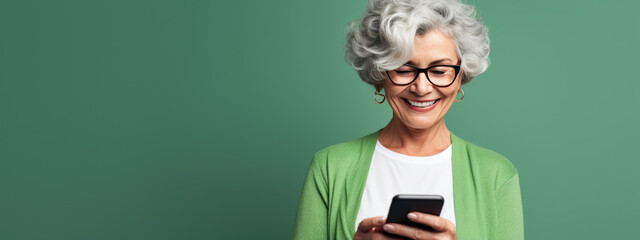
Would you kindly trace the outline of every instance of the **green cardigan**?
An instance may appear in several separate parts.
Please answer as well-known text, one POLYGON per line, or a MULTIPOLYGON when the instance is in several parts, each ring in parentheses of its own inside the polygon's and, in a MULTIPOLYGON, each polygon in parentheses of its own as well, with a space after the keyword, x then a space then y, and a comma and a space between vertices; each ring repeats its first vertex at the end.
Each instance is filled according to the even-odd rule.
MULTIPOLYGON (((511 240, 524 239, 523 214, 518 174, 513 165, 504 157, 492 151, 475 145, 459 138, 450 132, 452 144, 452 159, 455 215, 457 238, 463 240, 487 239, 494 240, 511 240)), ((379 130, 371 134, 355 140, 330 146, 315 153, 307 174, 298 206, 294 228, 293 239, 352 239, 355 232, 355 223, 377 139, 380 132, 379 130)))

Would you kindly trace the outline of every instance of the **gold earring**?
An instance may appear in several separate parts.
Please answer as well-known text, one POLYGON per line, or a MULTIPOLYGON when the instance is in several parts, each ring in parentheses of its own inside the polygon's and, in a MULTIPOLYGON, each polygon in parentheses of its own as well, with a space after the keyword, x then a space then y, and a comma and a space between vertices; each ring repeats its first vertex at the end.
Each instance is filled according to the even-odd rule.
POLYGON ((462 92, 462 97, 459 99, 454 100, 457 102, 463 101, 462 100, 464 97, 464 91, 461 89, 459 89, 459 92, 462 92))
POLYGON ((381 94, 379 91, 375 91, 374 94, 374 101, 379 104, 382 104, 385 100, 386 99, 385 95, 381 94), (379 102, 377 99, 377 96, 381 96, 383 97, 382 101, 379 102))

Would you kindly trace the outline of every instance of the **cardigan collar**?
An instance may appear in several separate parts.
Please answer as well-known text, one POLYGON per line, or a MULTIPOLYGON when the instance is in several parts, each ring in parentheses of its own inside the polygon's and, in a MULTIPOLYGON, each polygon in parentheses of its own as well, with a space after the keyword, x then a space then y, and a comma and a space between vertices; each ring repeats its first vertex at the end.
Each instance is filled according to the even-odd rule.
MULTIPOLYGON (((469 175, 470 169, 469 158, 467 152, 467 145, 465 141, 456 136, 453 132, 449 131, 452 144, 452 160, 454 196, 454 206, 456 221, 456 226, 465 226, 471 219, 466 216, 471 216, 473 207, 465 205, 464 199, 455 193, 467 192, 469 184, 473 185, 473 178, 469 175)), ((346 206, 353 206, 346 209, 347 216, 349 216, 348 222, 354 223, 356 220, 365 186, 376 143, 381 130, 381 128, 375 132, 361 138, 358 158, 352 166, 352 174, 348 179, 346 186, 346 191, 353 197, 346 200, 347 202, 346 206), (354 186, 356 189, 349 189, 349 186, 354 186)), ((351 228, 349 232, 355 233, 354 224, 347 224, 347 227, 351 228)), ((460 230, 465 230, 457 227, 458 234, 461 234, 460 230)))

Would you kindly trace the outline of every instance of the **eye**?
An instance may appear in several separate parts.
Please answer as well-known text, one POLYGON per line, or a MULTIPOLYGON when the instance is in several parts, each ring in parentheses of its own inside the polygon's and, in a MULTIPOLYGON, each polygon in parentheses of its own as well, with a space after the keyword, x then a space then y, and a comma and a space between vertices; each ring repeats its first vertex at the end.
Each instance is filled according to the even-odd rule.
POLYGON ((436 67, 429 69, 429 74, 432 75, 436 76, 439 75, 443 75, 452 73, 454 71, 453 68, 444 66, 440 67, 436 67))
POLYGON ((411 70, 394 70, 396 76, 406 78, 411 78, 415 75, 415 71, 411 70))
POLYGON ((401 66, 395 69, 394 71, 400 73, 412 72, 416 70, 414 68, 409 66, 404 65, 402 66, 401 66))

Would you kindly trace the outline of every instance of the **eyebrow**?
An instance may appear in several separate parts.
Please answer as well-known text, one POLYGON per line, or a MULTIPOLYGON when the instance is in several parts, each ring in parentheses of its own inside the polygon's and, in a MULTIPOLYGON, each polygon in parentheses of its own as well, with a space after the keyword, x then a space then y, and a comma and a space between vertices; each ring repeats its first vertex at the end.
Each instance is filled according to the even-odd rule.
MULTIPOLYGON (((452 63, 453 61, 453 60, 449 58, 442 58, 444 59, 439 59, 431 62, 428 64, 429 66, 443 62, 447 60, 451 61, 452 63)), ((408 64, 416 66, 417 65, 412 62, 413 61, 409 61, 405 64, 408 64)))

